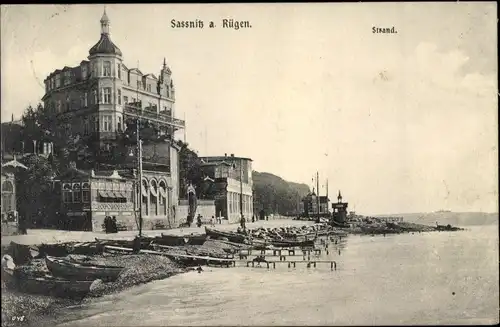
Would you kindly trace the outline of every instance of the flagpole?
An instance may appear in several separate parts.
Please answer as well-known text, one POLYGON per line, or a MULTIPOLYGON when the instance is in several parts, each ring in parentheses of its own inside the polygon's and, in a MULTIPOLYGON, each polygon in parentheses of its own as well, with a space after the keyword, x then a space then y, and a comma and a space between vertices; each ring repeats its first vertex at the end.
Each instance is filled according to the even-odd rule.
POLYGON ((317 197, 318 213, 318 218, 319 220, 320 212, 320 200, 319 183, 319 173, 318 171, 316 176, 317 186, 317 197))

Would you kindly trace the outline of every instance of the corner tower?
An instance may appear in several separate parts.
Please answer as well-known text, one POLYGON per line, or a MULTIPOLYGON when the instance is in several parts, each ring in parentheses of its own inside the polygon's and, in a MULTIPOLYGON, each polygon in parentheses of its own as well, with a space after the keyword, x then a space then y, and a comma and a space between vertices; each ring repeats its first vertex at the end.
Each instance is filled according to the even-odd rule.
POLYGON ((98 42, 90 48, 88 58, 90 62, 90 74, 92 81, 92 97, 97 106, 96 110, 92 119, 101 144, 105 144, 105 140, 113 139, 117 132, 123 130, 123 111, 121 98, 122 96, 122 52, 112 41, 110 35, 110 21, 105 8, 103 14, 100 20, 100 38, 98 42))

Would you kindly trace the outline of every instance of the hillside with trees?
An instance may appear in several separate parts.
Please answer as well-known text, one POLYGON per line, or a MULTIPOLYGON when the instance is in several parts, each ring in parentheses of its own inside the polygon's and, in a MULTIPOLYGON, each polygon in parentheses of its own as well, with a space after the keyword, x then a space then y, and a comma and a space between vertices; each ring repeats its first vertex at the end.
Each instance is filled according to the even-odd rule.
POLYGON ((253 171, 254 193, 254 210, 259 211, 263 209, 266 214, 294 215, 298 214, 300 200, 310 191, 309 187, 305 184, 301 184, 287 181, 278 176, 274 175, 270 173, 253 171))

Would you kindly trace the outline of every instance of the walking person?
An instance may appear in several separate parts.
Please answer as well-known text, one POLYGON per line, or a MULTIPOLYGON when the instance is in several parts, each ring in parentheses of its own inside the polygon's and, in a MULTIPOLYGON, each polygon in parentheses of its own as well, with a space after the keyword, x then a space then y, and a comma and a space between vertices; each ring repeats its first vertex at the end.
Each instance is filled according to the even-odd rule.
POLYGON ((243 231, 247 230, 246 229, 246 222, 243 214, 240 221, 240 224, 243 231))
POLYGON ((109 225, 108 216, 105 216, 103 223, 105 233, 108 233, 109 229, 109 225))
POLYGON ((210 222, 211 226, 214 227, 215 227, 215 223, 214 216, 212 216, 210 222))

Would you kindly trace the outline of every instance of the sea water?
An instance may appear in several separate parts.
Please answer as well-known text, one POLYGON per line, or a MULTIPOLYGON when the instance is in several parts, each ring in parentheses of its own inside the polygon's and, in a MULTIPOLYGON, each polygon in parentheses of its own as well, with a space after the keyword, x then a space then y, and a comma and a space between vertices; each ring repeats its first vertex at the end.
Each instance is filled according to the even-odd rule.
POLYGON ((340 242, 328 244, 328 256, 323 247, 322 260, 336 260, 338 270, 332 271, 328 263, 318 263, 316 268, 307 269, 305 263, 297 263, 296 268, 288 268, 287 264, 277 264, 276 269, 263 267, 248 268, 244 265, 234 268, 206 268, 203 273, 192 272, 132 288, 121 293, 102 297, 91 303, 63 310, 60 315, 59 326, 143 326, 166 325, 357 325, 436 324, 493 324, 499 322, 499 313, 498 226, 472 227, 468 231, 420 233, 380 236, 348 236, 340 242))

